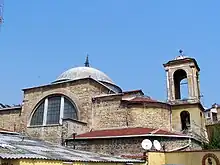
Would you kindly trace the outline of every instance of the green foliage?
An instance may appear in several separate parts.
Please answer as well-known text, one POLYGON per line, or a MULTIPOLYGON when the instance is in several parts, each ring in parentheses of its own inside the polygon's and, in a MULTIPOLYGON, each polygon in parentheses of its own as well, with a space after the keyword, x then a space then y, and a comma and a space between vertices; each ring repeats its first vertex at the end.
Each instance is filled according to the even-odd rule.
POLYGON ((210 140, 208 144, 204 144, 204 149, 220 149, 220 124, 215 124, 217 125, 213 125, 211 129, 213 129, 209 132, 211 132, 210 140))

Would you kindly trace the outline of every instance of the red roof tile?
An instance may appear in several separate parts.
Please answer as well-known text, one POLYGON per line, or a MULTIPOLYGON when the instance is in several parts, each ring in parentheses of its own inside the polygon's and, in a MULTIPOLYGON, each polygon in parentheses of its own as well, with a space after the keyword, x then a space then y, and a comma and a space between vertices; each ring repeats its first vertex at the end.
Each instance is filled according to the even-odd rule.
POLYGON ((154 135, 159 135, 164 136, 162 135, 169 136, 176 135, 183 136, 185 135, 180 134, 172 133, 164 130, 148 128, 137 127, 135 128, 129 128, 117 129, 99 130, 92 131, 82 134, 76 136, 76 139, 85 138, 98 138, 115 137, 119 137, 136 136, 142 136, 146 135, 146 136, 151 134, 154 135))
POLYGON ((136 97, 128 101, 133 102, 159 102, 156 100, 154 100, 149 97, 136 97))

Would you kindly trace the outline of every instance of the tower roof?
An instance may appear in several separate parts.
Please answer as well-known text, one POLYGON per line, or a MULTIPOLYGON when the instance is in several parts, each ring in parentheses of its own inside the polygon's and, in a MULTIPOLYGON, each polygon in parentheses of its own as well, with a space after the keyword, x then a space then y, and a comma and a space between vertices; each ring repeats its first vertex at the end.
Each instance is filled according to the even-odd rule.
POLYGON ((178 65, 188 63, 194 63, 194 64, 198 71, 200 71, 200 69, 196 60, 193 58, 181 55, 179 56, 178 56, 173 60, 168 61, 168 62, 162 65, 165 67, 174 65, 178 65))

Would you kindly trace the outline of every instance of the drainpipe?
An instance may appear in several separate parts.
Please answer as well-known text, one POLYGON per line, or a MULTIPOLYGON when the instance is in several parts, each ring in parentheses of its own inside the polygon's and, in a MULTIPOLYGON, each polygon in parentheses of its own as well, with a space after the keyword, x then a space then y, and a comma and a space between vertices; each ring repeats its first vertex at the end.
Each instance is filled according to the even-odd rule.
POLYGON ((76 133, 74 133, 72 134, 73 140, 73 147, 75 150, 75 143, 76 133))

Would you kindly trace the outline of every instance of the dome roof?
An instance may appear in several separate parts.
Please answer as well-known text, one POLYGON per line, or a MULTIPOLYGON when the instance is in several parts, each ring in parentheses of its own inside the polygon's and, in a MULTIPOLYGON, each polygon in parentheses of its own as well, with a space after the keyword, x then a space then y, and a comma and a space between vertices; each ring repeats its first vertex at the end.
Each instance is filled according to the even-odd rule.
POLYGON ((88 67, 75 67, 77 68, 72 68, 64 72, 59 76, 58 77, 55 82, 63 81, 68 80, 77 80, 86 78, 90 77, 98 81, 99 81, 112 84, 114 85, 114 82, 104 73, 94 68, 88 67))

